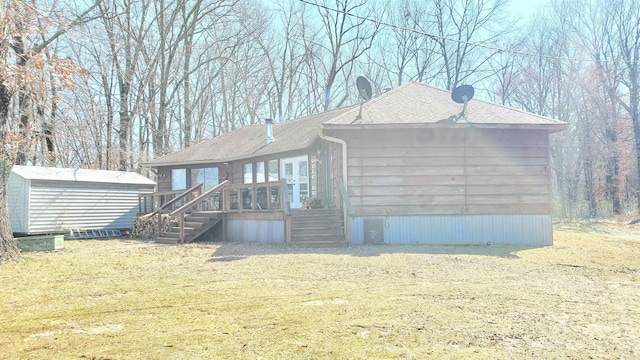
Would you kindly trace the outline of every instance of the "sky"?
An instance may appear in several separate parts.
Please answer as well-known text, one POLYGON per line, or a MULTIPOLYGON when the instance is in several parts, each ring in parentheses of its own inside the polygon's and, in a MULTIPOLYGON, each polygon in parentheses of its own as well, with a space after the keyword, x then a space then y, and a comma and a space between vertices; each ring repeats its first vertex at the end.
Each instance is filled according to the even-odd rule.
POLYGON ((526 18, 534 14, 540 8, 544 6, 549 3, 549 0, 511 0, 510 10, 514 15, 526 20, 526 18))

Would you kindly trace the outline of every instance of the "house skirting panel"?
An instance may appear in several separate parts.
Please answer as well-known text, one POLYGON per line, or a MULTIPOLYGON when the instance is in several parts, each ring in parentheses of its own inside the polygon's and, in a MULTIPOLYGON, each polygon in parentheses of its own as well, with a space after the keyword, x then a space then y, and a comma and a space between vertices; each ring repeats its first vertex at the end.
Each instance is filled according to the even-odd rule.
POLYGON ((351 221, 351 245, 383 243, 388 244, 440 244, 455 245, 470 244, 485 245, 489 244, 498 245, 505 244, 523 246, 545 246, 553 244, 551 214, 524 214, 510 215, 434 215, 412 216, 375 216, 353 217, 351 221))
POLYGON ((250 243, 269 244, 283 244, 285 241, 285 226, 283 220, 247 220, 243 219, 239 220, 233 220, 229 219, 227 222, 227 239, 230 241, 250 243))

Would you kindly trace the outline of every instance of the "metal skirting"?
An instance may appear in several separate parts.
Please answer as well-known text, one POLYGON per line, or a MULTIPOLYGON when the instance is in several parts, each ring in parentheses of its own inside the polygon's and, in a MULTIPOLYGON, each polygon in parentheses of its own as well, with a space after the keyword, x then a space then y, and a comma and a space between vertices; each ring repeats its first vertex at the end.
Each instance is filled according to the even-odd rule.
POLYGON ((484 245, 491 244, 498 245, 505 244, 523 246, 545 246, 553 244, 551 214, 526 214, 524 215, 435 215, 413 216, 377 216, 355 217, 351 218, 351 244, 356 245, 368 243, 372 235, 371 224, 381 222, 383 234, 375 234, 384 240, 384 244, 451 244, 455 245, 470 244, 484 245), (377 222, 371 221, 378 218, 377 222))
POLYGON ((283 244, 285 240, 284 220, 227 220, 227 239, 230 241, 250 243, 269 244, 283 244))

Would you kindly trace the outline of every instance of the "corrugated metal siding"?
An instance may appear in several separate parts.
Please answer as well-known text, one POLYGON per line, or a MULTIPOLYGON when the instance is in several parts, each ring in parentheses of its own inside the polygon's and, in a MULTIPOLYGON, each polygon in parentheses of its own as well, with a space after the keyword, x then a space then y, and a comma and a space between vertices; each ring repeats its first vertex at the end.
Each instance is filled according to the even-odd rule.
POLYGON ((19 233, 28 233, 28 208, 29 204, 28 191, 30 181, 22 178, 12 173, 10 173, 7 186, 8 204, 8 210, 10 223, 12 232, 19 233))
POLYGON ((229 241, 265 244, 283 244, 285 240, 284 227, 284 221, 280 220, 227 220, 227 237, 229 241))
POLYGON ((132 227, 138 211, 138 193, 153 192, 153 186, 147 185, 114 184, 94 183, 75 183, 43 181, 32 181, 30 195, 29 233, 42 233, 62 231, 73 229, 126 229, 132 227))
POLYGON ((364 219, 384 219, 384 243, 391 244, 413 244, 417 243, 436 244, 485 244, 489 241, 493 244, 503 244, 533 246, 541 246, 552 245, 552 225, 551 214, 526 214, 524 215, 444 215, 422 216, 390 216, 354 217, 351 221, 351 243, 355 245, 364 244, 364 219))

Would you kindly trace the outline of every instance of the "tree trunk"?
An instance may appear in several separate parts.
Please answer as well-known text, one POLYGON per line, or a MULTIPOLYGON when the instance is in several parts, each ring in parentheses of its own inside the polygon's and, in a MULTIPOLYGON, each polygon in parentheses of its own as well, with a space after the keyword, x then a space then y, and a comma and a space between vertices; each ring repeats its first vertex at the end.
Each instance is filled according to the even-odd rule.
POLYGON ((120 148, 119 165, 119 170, 123 171, 127 170, 129 148, 128 146, 130 123, 130 115, 128 110, 129 90, 129 85, 127 81, 123 79, 120 79, 120 116, 119 143, 120 148))
POLYGON ((585 156, 585 165, 583 171, 584 175, 585 187, 585 195, 588 205, 589 218, 595 218, 597 214, 597 204, 594 190, 593 167, 593 162, 590 155, 585 156))
POLYGON ((7 191, 8 177, 12 167, 12 164, 7 159, 8 154, 6 154, 0 150, 0 184, 4 184, 0 189, 0 264, 11 261, 19 261, 21 258, 17 245, 13 237, 8 215, 8 202, 7 191))

